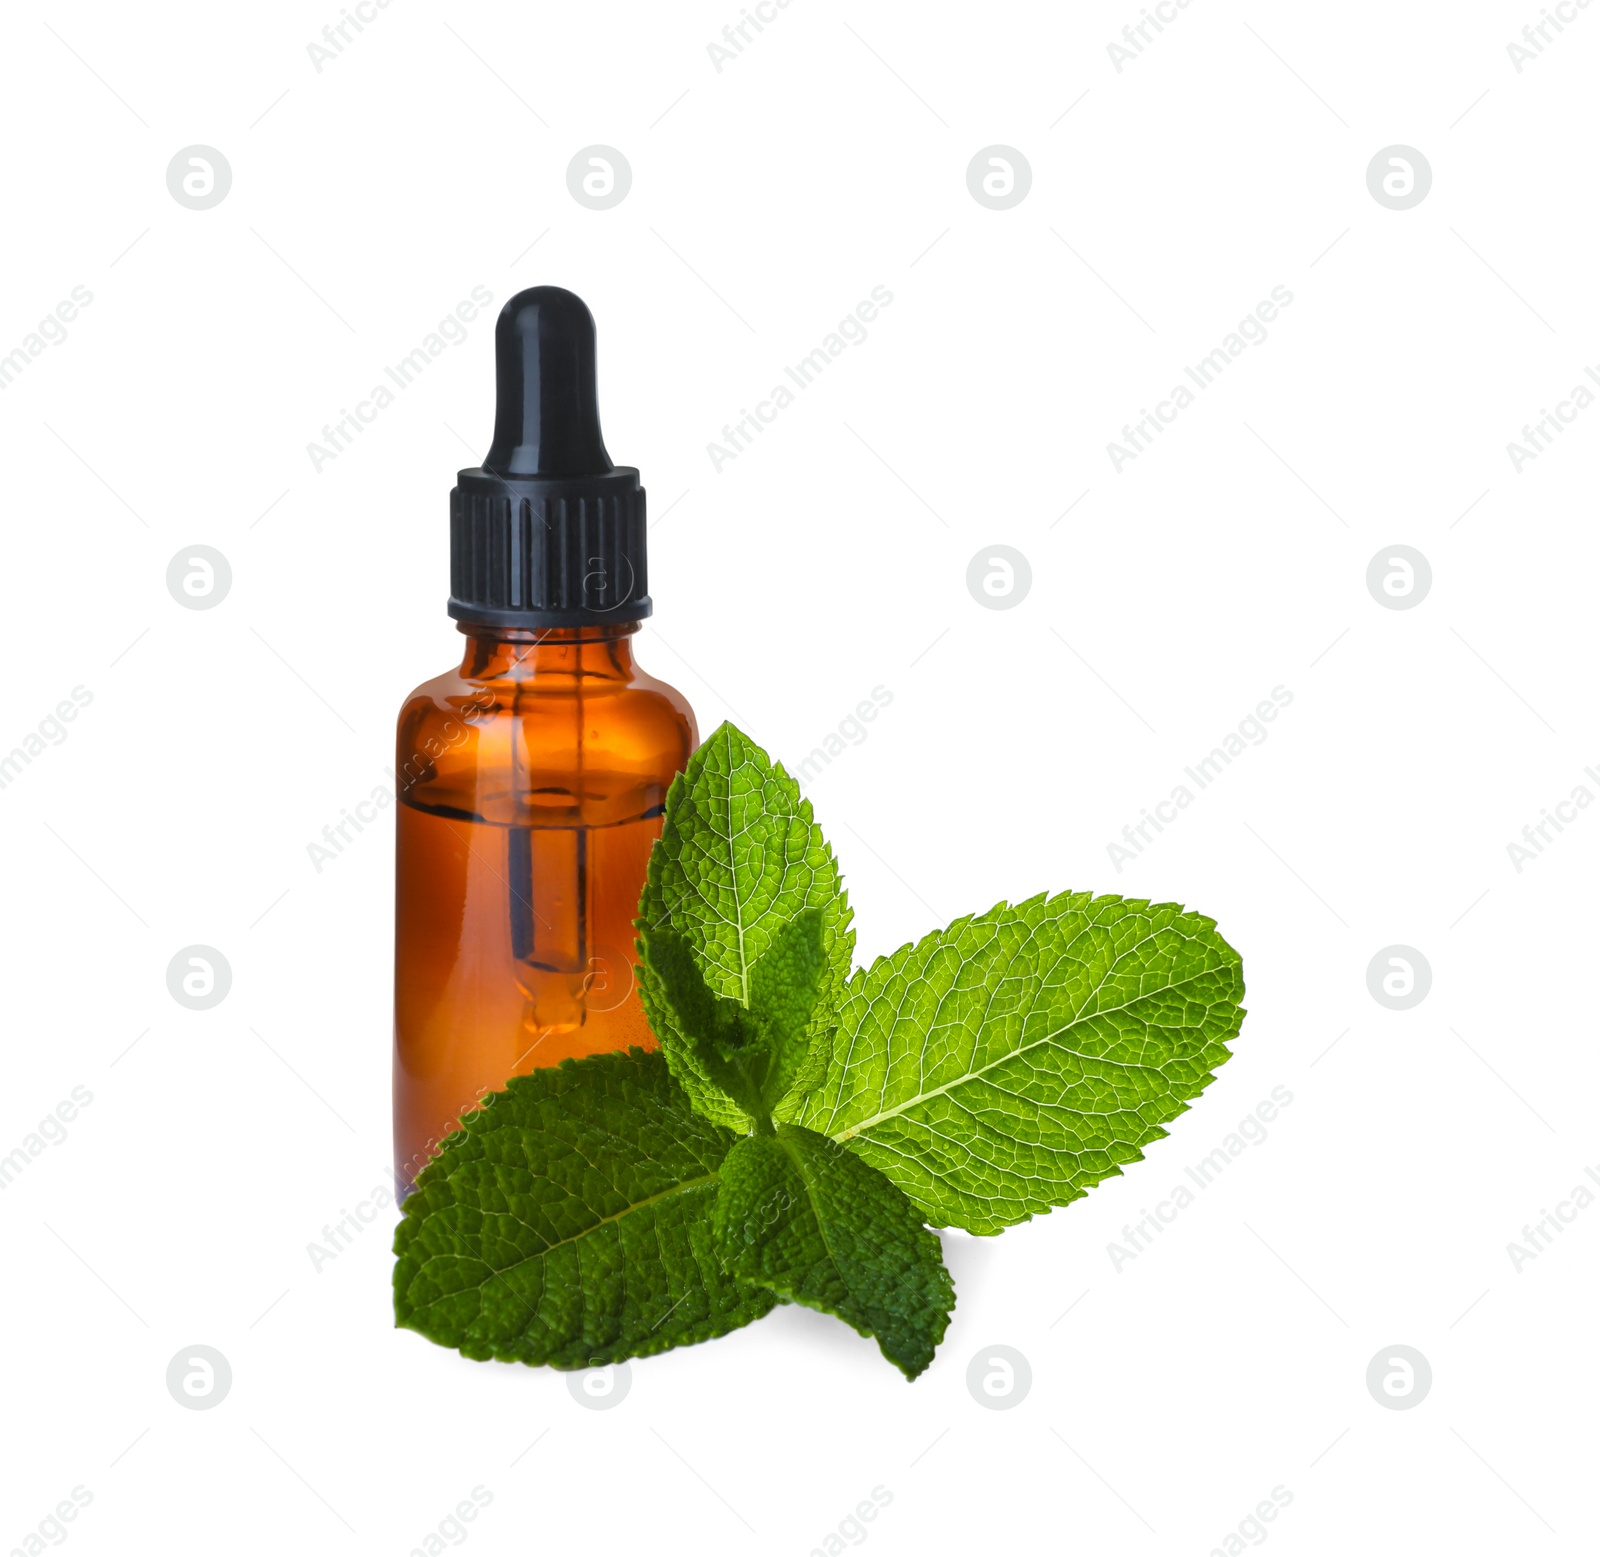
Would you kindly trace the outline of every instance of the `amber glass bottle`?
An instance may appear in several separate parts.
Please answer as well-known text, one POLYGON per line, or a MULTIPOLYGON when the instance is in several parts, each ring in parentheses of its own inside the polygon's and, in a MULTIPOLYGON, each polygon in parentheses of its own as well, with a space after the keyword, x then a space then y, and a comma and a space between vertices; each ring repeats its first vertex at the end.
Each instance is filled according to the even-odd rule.
POLYGON ((495 442, 481 469, 461 472, 452 500, 452 613, 467 639, 461 667, 418 688, 401 709, 398 731, 394 1112, 397 1180, 401 1196, 465 1111, 517 1074, 567 1058, 634 1044, 653 1046, 635 985, 633 921, 669 784, 698 742, 694 716, 682 695, 636 667, 631 642, 645 613, 644 504, 634 469, 612 467, 601 443, 594 404, 593 323, 581 301, 557 288, 537 288, 511 299, 496 328, 499 393, 495 442))

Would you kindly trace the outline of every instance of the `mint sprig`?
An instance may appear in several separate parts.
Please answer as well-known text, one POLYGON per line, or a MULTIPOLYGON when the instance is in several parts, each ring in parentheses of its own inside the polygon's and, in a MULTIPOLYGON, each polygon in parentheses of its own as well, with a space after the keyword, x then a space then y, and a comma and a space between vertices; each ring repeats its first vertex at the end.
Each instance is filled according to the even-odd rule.
POLYGON ((1130 1162, 1210 1083, 1243 1019, 1241 960, 1209 919, 1176 906, 1081 893, 996 905, 852 974, 851 915, 832 853, 793 780, 741 731, 723 724, 673 783, 638 913, 640 989, 660 1054, 598 1055, 518 1078, 472 1113, 420 1176, 396 1236, 396 1320, 468 1355, 580 1368, 723 1335, 787 1300, 838 1315, 913 1379, 928 1366, 947 1326, 955 1295, 930 1223, 988 1235, 1078 1198, 1130 1162))

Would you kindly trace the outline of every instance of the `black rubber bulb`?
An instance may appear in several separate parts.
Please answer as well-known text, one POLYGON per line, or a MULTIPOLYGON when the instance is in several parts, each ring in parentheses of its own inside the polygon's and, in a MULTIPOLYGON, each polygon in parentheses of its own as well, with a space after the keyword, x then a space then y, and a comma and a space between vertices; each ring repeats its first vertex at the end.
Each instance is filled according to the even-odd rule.
POLYGON ((592 314, 579 297, 559 287, 543 286, 523 290, 506 303, 495 324, 497 407, 493 442, 482 469, 503 477, 570 478, 603 475, 615 469, 602 441, 596 392, 596 333, 592 314))

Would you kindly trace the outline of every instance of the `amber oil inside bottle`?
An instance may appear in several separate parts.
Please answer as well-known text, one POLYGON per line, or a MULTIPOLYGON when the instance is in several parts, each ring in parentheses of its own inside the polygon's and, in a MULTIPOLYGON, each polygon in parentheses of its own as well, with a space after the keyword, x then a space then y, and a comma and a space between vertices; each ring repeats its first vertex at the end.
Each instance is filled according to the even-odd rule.
POLYGON ((398 725, 395 1016, 395 1129, 397 1177, 401 1194, 465 1112, 516 1075, 572 1057, 634 1045, 654 1047, 636 989, 633 922, 651 845, 659 834, 667 789, 698 741, 693 714, 682 695, 638 669, 631 652, 638 623, 539 631, 464 625, 467 641, 460 669, 422 685, 405 703, 398 725))

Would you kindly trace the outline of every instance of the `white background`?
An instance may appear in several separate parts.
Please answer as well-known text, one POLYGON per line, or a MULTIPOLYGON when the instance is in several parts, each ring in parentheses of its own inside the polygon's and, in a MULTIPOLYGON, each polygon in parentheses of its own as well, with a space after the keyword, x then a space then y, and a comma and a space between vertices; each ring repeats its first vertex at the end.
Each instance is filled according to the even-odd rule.
POLYGON ((6 233, 0 353, 81 285, 94 300, 0 395, 7 520, 0 752, 22 743, 78 685, 93 702, 1 792, 8 990, 0 1155, 81 1085, 94 1101, 0 1193, 6 1256, 0 1550, 24 1543, 75 1485, 94 1497, 65 1534, 76 1552, 408 1553, 479 1486, 493 1501, 465 1531, 472 1552, 808 1553, 881 1486, 893 1501, 863 1533, 871 1552, 1208 1553, 1279 1486, 1293 1499, 1263 1532, 1275 1552, 1591 1550, 1599 1207, 1517 1271, 1506 1248, 1600 1163, 1591 975, 1599 815, 1588 809, 1517 872, 1505 847, 1600 764, 1592 696, 1596 408, 1518 473, 1505 446, 1598 366, 1593 179, 1600 8, 1584 10, 1519 74, 1506 54, 1536 5, 1301 7, 1196 0, 1118 72, 1107 52, 1139 5, 948 7, 796 0, 718 72, 707 52, 739 5, 531 7, 396 0, 318 72, 307 53, 338 6, 8 6, 1 24, 6 233), (1072 1207, 992 1240, 945 1239, 959 1304, 937 1363, 913 1386, 838 1322, 791 1308, 727 1339, 639 1363, 615 1410, 580 1410, 560 1373, 464 1361, 390 1325, 388 1214, 318 1272, 306 1246, 389 1175, 391 833, 373 826, 318 874, 306 846, 386 778, 394 714, 410 688, 459 657, 447 596, 447 490, 489 443, 492 312, 523 285, 574 288, 598 318, 606 442, 649 486, 655 618, 638 640, 642 662, 686 691, 706 732, 727 716, 794 762, 882 685, 891 706, 809 789, 846 870, 864 960, 993 901, 1071 886, 1180 902, 1211 914, 1244 957, 1250 1013, 1230 1064, 1145 1160, 1072 1207), (480 284, 495 305, 339 458, 315 471, 306 447, 480 284), (894 296, 868 334, 720 473, 706 447, 878 285, 894 296), (1148 450, 1117 473, 1106 446, 1279 285, 1294 303, 1148 450), (1268 735, 1120 870, 1107 848, 1278 685, 1294 697, 1268 735), (1266 1135, 1120 1272, 1106 1248, 1279 1085, 1293 1095, 1266 1135), (198 1342, 227 1356, 234 1383, 217 1409, 179 1410, 164 1385, 169 1358, 198 1342), (164 584, 170 558, 199 543, 226 555, 234 582, 215 610, 181 610, 164 584), (1399 542, 1428 557, 1433 588, 1414 610, 1384 610, 1364 583, 1370 558, 1399 542), (1427 1356, 1434 1384, 1414 1410, 1382 1410, 1365 1387, 1369 1359, 1398 1343, 1427 1356), (998 1343, 1030 1359, 1032 1391, 1010 1411, 981 1410, 965 1385, 969 1360, 998 1343), (1012 610, 982 610, 965 587, 969 560, 998 543, 1029 558, 1033 588, 1012 610), (597 142, 625 153, 634 184, 616 208, 593 212, 567 193, 568 162, 597 142), (233 989, 203 1013, 168 996, 168 960, 194 942, 226 954, 233 989), (1026 200, 995 212, 967 192, 967 164, 994 143, 1022 151, 1033 173, 1026 200), (1432 965, 1429 997, 1397 1013, 1368 994, 1368 962, 1399 942, 1432 965), (167 193, 168 161, 201 143, 232 165, 228 198, 195 212, 167 193), (1396 212, 1368 193, 1368 162, 1398 142, 1432 165, 1428 198, 1396 212))

